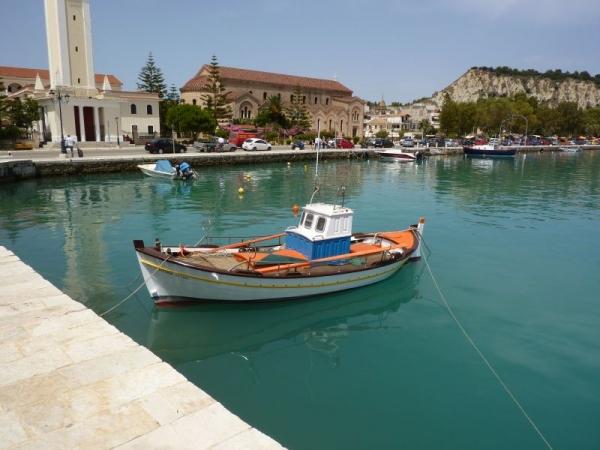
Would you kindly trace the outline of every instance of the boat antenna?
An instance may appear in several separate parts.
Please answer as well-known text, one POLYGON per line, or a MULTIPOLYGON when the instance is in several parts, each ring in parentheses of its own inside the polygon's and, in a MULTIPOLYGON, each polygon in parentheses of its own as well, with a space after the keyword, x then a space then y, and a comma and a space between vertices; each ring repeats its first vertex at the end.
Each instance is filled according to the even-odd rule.
POLYGON ((343 185, 339 188, 338 192, 338 196, 341 196, 342 198, 341 206, 342 208, 344 207, 345 195, 345 186, 343 185))
POLYGON ((318 172, 319 156, 320 148, 322 144, 322 142, 320 136, 320 119, 318 119, 317 140, 317 151, 316 158, 315 179, 315 186, 317 186, 318 182, 318 172))

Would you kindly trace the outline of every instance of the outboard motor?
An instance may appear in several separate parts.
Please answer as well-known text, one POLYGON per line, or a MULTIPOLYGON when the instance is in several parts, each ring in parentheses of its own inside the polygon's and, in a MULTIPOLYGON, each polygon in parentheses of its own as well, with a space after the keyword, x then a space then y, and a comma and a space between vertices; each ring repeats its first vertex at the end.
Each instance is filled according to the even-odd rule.
POLYGON ((192 177, 193 173, 191 167, 187 162, 182 162, 178 169, 179 173, 180 172, 183 179, 187 179, 192 177))
POLYGON ((415 152, 415 156, 417 161, 421 161, 425 159, 424 155, 422 151, 419 150, 415 152))

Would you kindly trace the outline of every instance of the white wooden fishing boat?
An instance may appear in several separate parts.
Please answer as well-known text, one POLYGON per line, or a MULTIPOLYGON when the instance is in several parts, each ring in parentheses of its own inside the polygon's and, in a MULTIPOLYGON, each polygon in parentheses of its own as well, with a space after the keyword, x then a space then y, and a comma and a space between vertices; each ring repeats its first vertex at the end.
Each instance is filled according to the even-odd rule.
POLYGON ((148 291, 156 304, 161 304, 191 301, 212 302, 253 302, 285 300, 324 294, 366 286, 387 279, 409 261, 420 258, 421 242, 425 218, 403 230, 366 233, 352 233, 353 209, 339 205, 323 203, 312 203, 304 206, 298 226, 288 227, 283 233, 226 245, 209 242, 191 247, 179 245, 162 245, 158 239, 154 246, 147 247, 142 240, 134 240, 135 250, 148 291))

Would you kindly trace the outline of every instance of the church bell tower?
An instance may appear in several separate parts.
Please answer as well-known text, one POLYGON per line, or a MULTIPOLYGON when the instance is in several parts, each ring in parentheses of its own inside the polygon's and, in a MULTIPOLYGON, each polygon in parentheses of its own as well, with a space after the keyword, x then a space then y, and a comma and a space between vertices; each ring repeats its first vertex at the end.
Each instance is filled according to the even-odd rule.
POLYGON ((93 65, 92 38, 90 8, 90 0, 44 0, 45 8, 46 27, 49 61, 49 68, 51 88, 62 87, 76 91, 85 89, 89 95, 97 94, 93 65))

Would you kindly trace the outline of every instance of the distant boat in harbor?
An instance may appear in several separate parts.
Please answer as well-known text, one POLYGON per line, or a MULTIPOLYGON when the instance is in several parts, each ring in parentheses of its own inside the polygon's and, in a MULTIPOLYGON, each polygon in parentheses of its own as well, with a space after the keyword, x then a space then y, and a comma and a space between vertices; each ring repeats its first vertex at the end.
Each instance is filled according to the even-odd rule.
POLYGON ((496 144, 483 144, 481 145, 463 146, 464 155, 479 156, 491 157, 500 156, 515 156, 517 149, 516 147, 506 147, 496 144))

